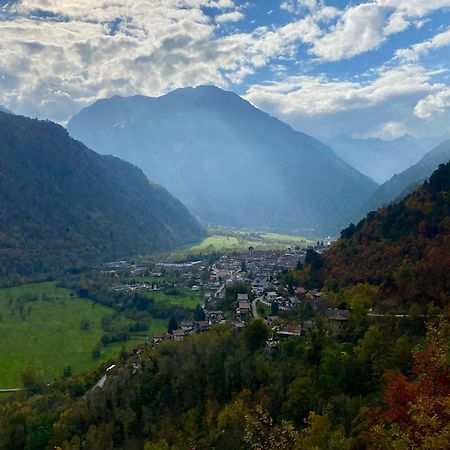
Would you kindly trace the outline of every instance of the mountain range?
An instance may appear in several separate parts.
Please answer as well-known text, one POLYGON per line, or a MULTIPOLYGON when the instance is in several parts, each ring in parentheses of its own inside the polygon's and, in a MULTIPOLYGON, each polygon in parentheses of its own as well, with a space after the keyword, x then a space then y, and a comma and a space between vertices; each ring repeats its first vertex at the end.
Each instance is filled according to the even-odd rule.
POLYGON ((368 211, 377 209, 378 207, 386 205, 395 200, 399 200, 416 189, 421 184, 427 179, 440 164, 450 161, 450 140, 446 140, 433 149, 421 158, 419 162, 400 173, 395 175, 389 180, 380 186, 369 198, 359 210, 359 218, 365 215, 368 211))
POLYGON ((398 138, 391 140, 386 140, 377 138, 359 139, 344 135, 337 136, 328 141, 328 145, 333 149, 338 156, 364 174, 370 177, 380 183, 384 183, 396 174, 402 172, 418 162, 423 156, 445 138, 423 138, 419 139, 407 134, 398 138))
POLYGON ((181 200, 198 217, 207 224, 246 228, 286 230, 319 233, 334 233, 345 223, 355 205, 362 204, 377 187, 376 183, 343 161, 326 145, 259 110, 237 95, 214 87, 202 86, 180 89, 158 98, 138 96, 124 98, 116 97, 97 101, 72 118, 68 125, 70 134, 102 154, 112 154, 140 166, 149 178, 163 185, 181 200))
POLYGON ((0 156, 2 162, 0 172, 0 277, 16 275, 23 276, 38 272, 51 272, 59 269, 93 265, 104 261, 172 247, 201 239, 205 233, 197 221, 179 201, 174 198, 162 187, 152 183, 146 178, 142 171, 130 164, 112 156, 101 156, 70 137, 64 128, 49 121, 40 121, 0 112, 0 156))

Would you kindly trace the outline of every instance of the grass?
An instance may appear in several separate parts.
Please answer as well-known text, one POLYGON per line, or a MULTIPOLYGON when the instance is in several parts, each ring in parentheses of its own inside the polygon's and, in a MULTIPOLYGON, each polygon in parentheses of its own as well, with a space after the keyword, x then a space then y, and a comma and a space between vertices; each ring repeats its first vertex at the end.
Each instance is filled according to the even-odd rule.
MULTIPOLYGON (((136 345, 136 340, 113 344, 104 348, 100 359, 94 359, 91 354, 94 347, 99 341, 104 332, 101 327, 101 317, 114 313, 112 309, 72 295, 70 290, 55 287, 55 283, 39 283, 4 289, 0 289, 0 388, 20 387, 20 373, 25 366, 32 365, 45 380, 50 380, 61 375, 65 367, 70 365, 74 373, 98 365, 100 361, 115 358, 122 347, 130 348, 136 345), (27 294, 37 296, 38 300, 26 302, 23 309, 23 319, 21 316, 17 298, 27 294), (80 322, 83 318, 89 320, 91 325, 89 330, 80 330, 80 322)), ((165 323, 155 320, 151 325, 150 334, 164 330, 165 323)))
POLYGON ((183 288, 176 288, 182 292, 178 295, 172 295, 166 294, 162 291, 155 291, 146 293, 147 296, 153 298, 157 302, 166 302, 170 304, 179 305, 192 309, 196 307, 198 304, 203 305, 203 293, 198 292, 183 288))
POLYGON ((190 255, 205 254, 210 254, 216 252, 221 253, 246 251, 250 246, 260 250, 277 250, 284 249, 295 246, 308 246, 314 242, 301 236, 283 234, 251 232, 242 231, 213 229, 210 235, 201 242, 175 252, 170 255, 170 259, 182 259, 190 255))

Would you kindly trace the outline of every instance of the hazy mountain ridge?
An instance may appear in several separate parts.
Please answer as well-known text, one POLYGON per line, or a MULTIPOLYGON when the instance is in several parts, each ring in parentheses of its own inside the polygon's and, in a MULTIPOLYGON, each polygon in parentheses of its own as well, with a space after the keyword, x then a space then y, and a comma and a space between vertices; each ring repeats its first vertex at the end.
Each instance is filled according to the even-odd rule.
POLYGON ((376 184, 336 156, 330 148, 316 139, 294 130, 286 124, 259 110, 235 94, 212 87, 201 86, 176 90, 160 98, 148 98, 140 96, 124 98, 118 97, 98 101, 75 116, 69 123, 68 128, 71 134, 101 153, 111 153, 139 165, 150 178, 164 185, 179 198, 199 217, 207 223, 240 227, 291 229, 315 229, 324 232, 336 231, 356 204, 361 204, 376 189, 376 184))
POLYGON ((0 205, 0 276, 7 276, 15 271, 21 275, 70 267, 89 266, 107 260, 170 247, 200 239, 204 234, 202 228, 181 203, 175 199, 163 188, 150 182, 139 169, 117 158, 98 155, 80 143, 70 138, 66 130, 60 126, 48 121, 40 121, 0 112, 0 153, 2 160, 0 176, 0 187, 2 194, 0 205))
POLYGON ((366 175, 380 183, 386 182, 394 175, 403 171, 415 164, 429 151, 445 138, 425 138, 419 139, 407 134, 392 140, 385 140, 377 138, 359 139, 344 135, 340 135, 333 138, 326 143, 345 161, 366 175))
POLYGON ((395 175, 389 180, 378 188, 371 196, 360 211, 360 217, 364 216, 368 211, 376 209, 381 206, 386 205, 393 201, 398 201, 410 193, 428 178, 439 165, 450 160, 450 140, 446 140, 429 152, 416 164, 404 171, 395 175))

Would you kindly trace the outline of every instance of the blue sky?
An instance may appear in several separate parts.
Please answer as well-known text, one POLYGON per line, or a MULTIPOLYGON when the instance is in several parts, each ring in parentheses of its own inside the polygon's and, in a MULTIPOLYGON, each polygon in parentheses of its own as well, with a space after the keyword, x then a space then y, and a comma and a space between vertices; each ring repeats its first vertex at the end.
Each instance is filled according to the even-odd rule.
POLYGON ((378 0, 366 1, 286 0, 282 1, 192 0, 96 0, 0 0, 0 103, 15 112, 65 122, 74 114, 97 99, 111 96, 140 94, 158 96, 178 87, 212 84, 238 93, 262 109, 288 122, 295 128, 323 139, 339 134, 348 134, 358 137, 394 138, 408 132, 417 136, 443 135, 450 131, 450 0, 378 0))

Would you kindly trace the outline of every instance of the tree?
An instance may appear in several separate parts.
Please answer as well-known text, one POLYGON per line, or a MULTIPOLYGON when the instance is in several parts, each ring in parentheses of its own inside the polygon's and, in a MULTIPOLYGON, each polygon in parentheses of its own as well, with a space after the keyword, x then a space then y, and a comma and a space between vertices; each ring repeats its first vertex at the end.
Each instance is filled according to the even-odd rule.
POLYGON ((260 319, 256 319, 251 322, 245 329, 244 334, 244 338, 246 343, 249 350, 253 352, 264 345, 270 334, 270 331, 267 325, 260 319))
POLYGON ((93 360, 94 359, 98 359, 101 355, 101 351, 102 347, 100 343, 99 343, 93 348, 92 353, 93 360))
POLYGON ((199 321, 204 321, 206 318, 205 312, 201 306, 199 305, 197 305, 194 311, 194 320, 199 321))
POLYGON ((279 306, 278 302, 275 301, 271 303, 271 315, 273 316, 277 316, 279 312, 279 306))
POLYGON ((172 332, 178 329, 178 323, 176 317, 172 316, 169 321, 168 326, 168 333, 171 334, 172 334, 172 332))
POLYGON ((427 449, 440 449, 449 448, 450 440, 450 323, 445 320, 440 323, 429 325, 427 346, 421 351, 415 352, 413 371, 414 377, 410 378, 399 372, 387 372, 385 376, 387 381, 384 397, 385 409, 379 412, 379 421, 372 428, 373 440, 370 444, 370 448, 427 449))
POLYGON ((20 375, 21 382, 24 388, 32 395, 38 394, 41 391, 43 384, 35 368, 31 366, 26 366, 22 371, 20 375))

